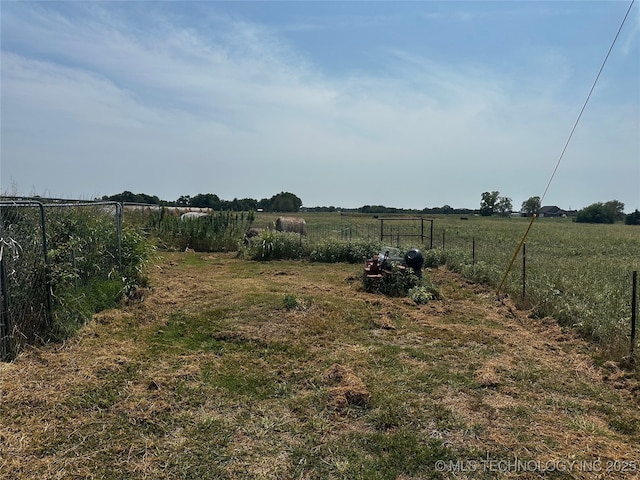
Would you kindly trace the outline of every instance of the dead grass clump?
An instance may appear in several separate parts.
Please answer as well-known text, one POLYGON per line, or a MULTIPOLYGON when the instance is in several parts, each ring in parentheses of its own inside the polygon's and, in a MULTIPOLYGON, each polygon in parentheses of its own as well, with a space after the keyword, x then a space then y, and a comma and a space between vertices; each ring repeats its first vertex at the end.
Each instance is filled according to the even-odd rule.
POLYGON ((324 376, 327 380, 339 384, 329 389, 329 405, 339 411, 343 410, 351 406, 365 407, 369 405, 371 395, 362 380, 349 368, 339 364, 334 364, 324 372, 324 376))
POLYGON ((392 319, 390 318, 388 314, 382 314, 372 320, 373 327, 388 330, 396 330, 395 326, 392 319))
POLYGON ((474 374, 475 380, 480 387, 487 388, 495 388, 504 382, 504 376, 508 366, 504 364, 508 362, 503 358, 496 358, 488 361, 479 368, 475 370, 474 374))

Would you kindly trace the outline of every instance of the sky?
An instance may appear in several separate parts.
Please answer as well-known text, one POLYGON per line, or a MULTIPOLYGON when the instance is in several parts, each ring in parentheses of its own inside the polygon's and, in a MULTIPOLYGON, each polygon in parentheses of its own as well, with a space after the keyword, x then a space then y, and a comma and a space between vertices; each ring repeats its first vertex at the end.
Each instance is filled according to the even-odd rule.
POLYGON ((622 1, 306 1, 18 2, 0 1, 1 38, 0 183, 2 194, 88 199, 130 191, 173 201, 186 194, 213 193, 225 200, 270 198, 281 192, 295 193, 306 207, 327 206, 354 208, 369 205, 421 209, 427 207, 479 208, 482 192, 495 191, 511 199, 516 211, 527 198, 541 195, 543 204, 575 209, 610 200, 624 202, 626 213, 640 208, 640 2, 622 1), (631 9, 563 155, 563 149, 630 5, 631 9))

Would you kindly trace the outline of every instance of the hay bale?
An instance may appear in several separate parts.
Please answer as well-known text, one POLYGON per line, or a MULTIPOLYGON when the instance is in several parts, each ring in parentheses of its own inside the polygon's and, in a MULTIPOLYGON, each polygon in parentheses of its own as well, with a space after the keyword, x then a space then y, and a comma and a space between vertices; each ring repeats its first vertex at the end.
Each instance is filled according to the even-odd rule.
POLYGON ((187 212, 182 214, 180 218, 181 218, 182 221, 198 219, 198 218, 207 217, 208 215, 207 213, 201 212, 187 212))
POLYGON ((306 222, 303 218, 293 217, 278 217, 275 223, 275 227, 276 231, 283 232, 289 232, 296 233, 306 236, 307 232, 306 222))

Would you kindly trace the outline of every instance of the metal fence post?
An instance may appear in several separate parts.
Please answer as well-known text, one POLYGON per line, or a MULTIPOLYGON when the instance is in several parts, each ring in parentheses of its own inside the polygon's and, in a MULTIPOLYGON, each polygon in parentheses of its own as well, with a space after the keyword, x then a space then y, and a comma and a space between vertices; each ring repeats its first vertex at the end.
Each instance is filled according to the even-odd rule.
POLYGON ((430 221, 430 249, 433 249, 433 238, 434 230, 433 225, 434 223, 432 218, 430 221))
POLYGON ((637 271, 633 271, 632 278, 632 285, 631 308, 631 327, 630 350, 630 363, 633 364, 634 362, 634 351, 635 347, 636 327, 637 303, 637 271))
POLYGON ((524 300, 526 296, 526 243, 523 243, 522 250, 522 300, 524 300))
POLYGON ((475 237, 472 237, 472 265, 475 266, 476 260, 476 250, 475 237))
POLYGON ((1 299, 0 308, 0 361, 7 361, 11 360, 11 335, 10 337, 11 328, 8 304, 8 294, 6 282, 6 271, 4 249, 4 239, 2 222, 0 220, 0 295, 1 299))
POLYGON ((46 325, 51 327, 53 318, 51 296, 51 274, 49 265, 47 244, 45 211, 44 204, 40 202, 35 202, 39 205, 40 212, 42 239, 42 244, 44 264, 44 271, 45 277, 44 282, 46 291, 45 298, 47 315, 46 318, 46 325))
POLYGON ((119 268, 122 272, 122 231, 123 209, 123 204, 115 201, 115 206, 117 222, 117 238, 118 258, 119 268))

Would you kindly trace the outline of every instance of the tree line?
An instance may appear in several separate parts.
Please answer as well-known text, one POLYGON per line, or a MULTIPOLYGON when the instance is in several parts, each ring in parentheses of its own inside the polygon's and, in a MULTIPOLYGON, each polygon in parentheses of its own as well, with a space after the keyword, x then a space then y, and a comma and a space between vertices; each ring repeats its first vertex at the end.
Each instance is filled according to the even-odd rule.
MULTIPOLYGON (((575 222, 580 223, 594 223, 611 224, 619 222, 623 222, 628 225, 640 225, 640 212, 637 208, 633 213, 627 214, 624 213, 624 203, 617 200, 612 200, 605 202, 596 202, 576 212, 575 222)), ((501 196, 497 190, 490 192, 484 192, 481 197, 480 214, 487 216, 495 214, 505 215, 509 215, 513 207, 510 198, 501 196)), ((539 196, 533 196, 526 200, 522 203, 520 213, 524 216, 530 217, 535 214, 538 215, 542 209, 541 200, 539 196)))
POLYGON ((186 207, 209 208, 218 211, 253 211, 288 212, 298 212, 302 206, 302 202, 300 198, 293 194, 288 192, 282 192, 272 196, 271 198, 266 198, 259 200, 248 198, 228 200, 221 199, 215 194, 199 194, 192 196, 185 195, 181 196, 175 201, 168 201, 162 200, 155 196, 148 195, 143 193, 135 194, 129 191, 109 196, 103 196, 101 200, 110 201, 115 201, 123 203, 137 203, 177 207, 175 206, 186 207))
MULTIPOLYGON (((281 192, 269 198, 258 200, 250 198, 227 200, 220 199, 215 193, 199 194, 192 196, 184 195, 172 202, 162 200, 157 197, 141 193, 136 195, 128 190, 112 196, 103 196, 102 200, 126 203, 138 203, 171 206, 210 208, 217 211, 255 211, 278 212, 299 212, 302 208, 302 200, 295 194, 288 192, 281 192)), ((480 209, 454 208, 449 205, 438 207, 418 209, 408 209, 388 207, 381 205, 365 205, 359 208, 347 209, 332 206, 326 207, 305 207, 303 211, 318 212, 335 212, 339 211, 369 214, 445 214, 495 216, 509 216, 513 211, 512 199, 501 195, 499 191, 488 191, 481 193, 480 209)), ((632 214, 624 215, 624 203, 615 200, 605 202, 596 202, 576 212, 575 221, 582 223, 611 223, 622 222, 629 225, 640 225, 640 212, 636 209, 632 214)), ((540 213, 542 208, 540 196, 533 196, 521 203, 520 215, 529 216, 540 213)))

